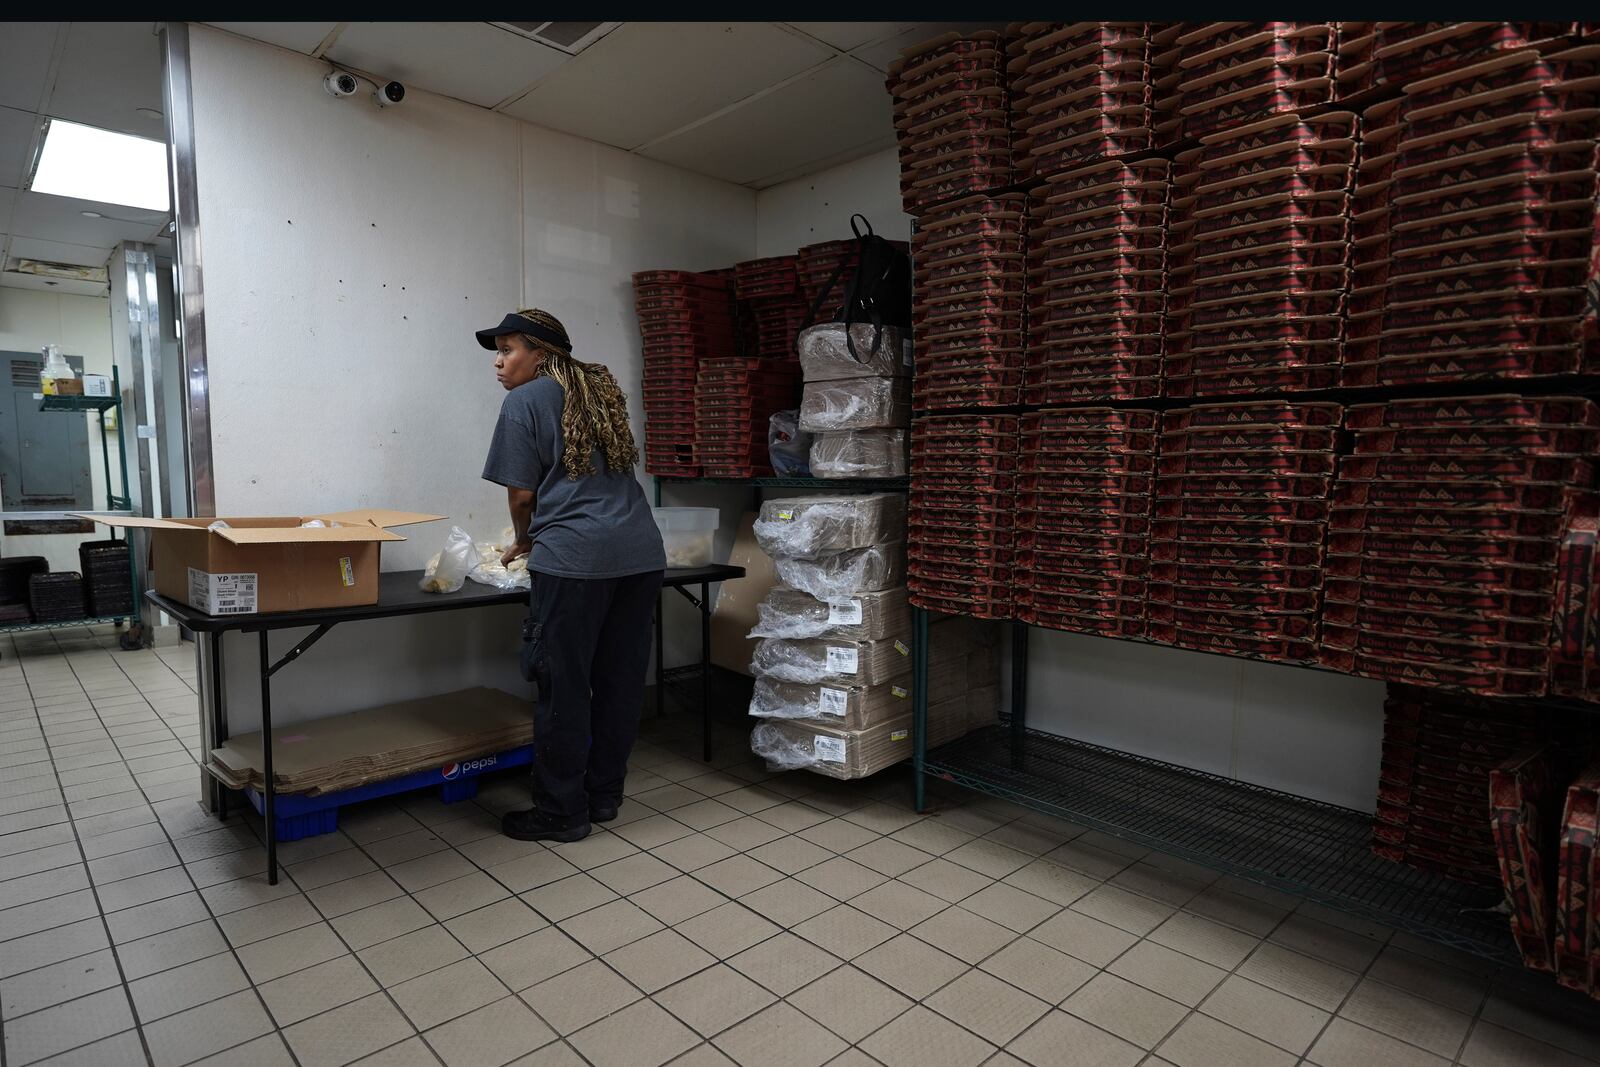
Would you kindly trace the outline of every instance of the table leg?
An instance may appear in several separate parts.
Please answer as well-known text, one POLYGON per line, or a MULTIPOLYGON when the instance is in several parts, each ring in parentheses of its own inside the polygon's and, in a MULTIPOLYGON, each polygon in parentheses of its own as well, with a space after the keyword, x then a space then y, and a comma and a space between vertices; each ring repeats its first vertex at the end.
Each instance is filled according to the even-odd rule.
POLYGON ((261 710, 262 722, 264 815, 266 826, 266 842, 269 886, 278 884, 277 843, 275 816, 275 787, 271 712, 270 681, 271 672, 267 630, 259 632, 259 650, 261 685, 261 710))
POLYGON ((700 663, 701 683, 701 700, 704 761, 709 763, 712 759, 713 751, 711 711, 709 693, 710 664, 709 657, 711 608, 708 582, 702 582, 700 602, 701 616, 701 659, 700 663))
POLYGON ((927 687, 928 671, 929 615, 926 609, 915 606, 912 610, 913 620, 913 729, 913 791, 914 811, 921 813, 927 810, 925 761, 927 749, 927 687))
MULTIPOLYGON (((220 747, 228 738, 228 728, 223 685, 221 672, 222 668, 221 645, 223 635, 219 632, 203 635, 208 647, 209 668, 208 672, 211 691, 211 733, 210 742, 213 747, 220 747)), ((208 788, 212 809, 223 822, 227 817, 227 788, 208 773, 208 788)), ((202 758, 209 758, 208 752, 202 758)))
POLYGON ((655 609, 655 689, 656 713, 659 718, 665 714, 664 686, 664 591, 658 593, 655 609))

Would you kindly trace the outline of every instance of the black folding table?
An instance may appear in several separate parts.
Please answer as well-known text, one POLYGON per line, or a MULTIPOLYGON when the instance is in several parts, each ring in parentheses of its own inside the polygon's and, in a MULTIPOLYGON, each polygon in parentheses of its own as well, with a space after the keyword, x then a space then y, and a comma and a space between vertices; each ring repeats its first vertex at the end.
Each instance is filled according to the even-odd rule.
MULTIPOLYGON (((145 596, 182 626, 207 639, 211 709, 210 730, 202 731, 208 751, 228 739, 228 719, 221 667, 221 636, 230 631, 258 634, 263 744, 263 797, 269 884, 277 884, 276 832, 272 734, 271 677, 300 656, 339 623, 467 609, 528 603, 527 591, 507 591, 469 581, 456 593, 442 594, 424 593, 419 588, 421 571, 382 572, 376 604, 265 614, 211 615, 152 591, 145 596), (312 627, 312 632, 272 663, 267 640, 270 631, 312 627)), ((699 608, 701 619, 701 698, 706 760, 712 756, 709 699, 710 583, 744 577, 744 568, 715 564, 704 567, 667 569, 662 586, 676 589, 699 608), (700 588, 698 598, 687 591, 697 584, 700 588)), ((225 819, 227 811, 227 786, 210 774, 209 809, 225 819)), ((657 622, 657 694, 663 682, 661 626, 659 610, 657 622)))

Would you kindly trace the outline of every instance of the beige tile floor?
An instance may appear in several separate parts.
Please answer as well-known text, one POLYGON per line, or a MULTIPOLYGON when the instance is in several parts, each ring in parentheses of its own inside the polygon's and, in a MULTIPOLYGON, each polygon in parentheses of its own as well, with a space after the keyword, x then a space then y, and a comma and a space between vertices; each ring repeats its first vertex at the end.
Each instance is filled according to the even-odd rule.
POLYGON ((802 773, 769 776, 729 733, 713 768, 694 760, 694 736, 672 719, 647 722, 621 820, 583 842, 550 848, 500 838, 496 816, 527 797, 518 780, 491 781, 476 802, 446 806, 423 794, 349 810, 340 832, 284 846, 288 877, 269 888, 257 821, 208 819, 196 804, 194 659, 184 648, 123 654, 108 634, 29 634, 0 644, 0 1009, 5 1067, 33 1064, 510 1064, 682 1065, 965 1064, 1388 1067, 1557 1067, 1600 1062, 1600 1009, 1546 981, 1469 959, 1005 804, 952 794, 927 818, 910 811, 905 776, 845 785, 802 773))

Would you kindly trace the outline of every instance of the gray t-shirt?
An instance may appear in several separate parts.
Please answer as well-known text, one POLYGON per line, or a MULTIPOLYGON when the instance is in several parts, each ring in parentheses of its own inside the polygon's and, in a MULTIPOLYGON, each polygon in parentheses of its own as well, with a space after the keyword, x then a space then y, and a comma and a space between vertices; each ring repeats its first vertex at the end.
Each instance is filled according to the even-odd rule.
POLYGON ((541 376, 510 391, 503 402, 482 477, 501 485, 534 491, 537 495, 530 530, 531 541, 530 570, 561 577, 592 579, 619 577, 665 569, 666 562, 662 539, 642 490, 631 471, 611 473, 601 451, 593 453, 594 474, 570 479, 563 461, 564 445, 561 423, 565 391, 555 380, 541 376))

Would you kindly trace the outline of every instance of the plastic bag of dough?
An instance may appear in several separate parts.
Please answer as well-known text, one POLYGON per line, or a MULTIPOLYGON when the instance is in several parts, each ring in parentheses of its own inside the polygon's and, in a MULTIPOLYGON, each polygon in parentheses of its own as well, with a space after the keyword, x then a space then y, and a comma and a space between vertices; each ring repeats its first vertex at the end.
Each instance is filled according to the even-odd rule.
POLYGON ((499 550, 492 560, 480 562, 472 569, 468 576, 474 582, 506 590, 526 590, 531 588, 531 576, 528 570, 528 559, 526 555, 518 557, 509 564, 502 564, 499 559, 504 550, 499 550))
POLYGON ((452 527, 443 549, 436 560, 425 572, 418 586, 422 591, 433 593, 452 593, 461 589, 469 573, 478 562, 476 548, 471 536, 459 527, 452 527))

